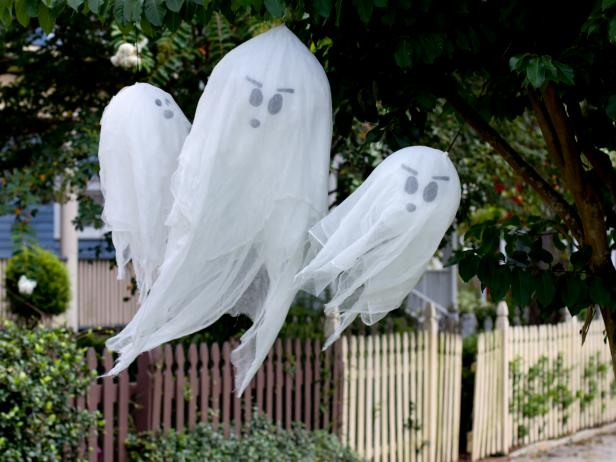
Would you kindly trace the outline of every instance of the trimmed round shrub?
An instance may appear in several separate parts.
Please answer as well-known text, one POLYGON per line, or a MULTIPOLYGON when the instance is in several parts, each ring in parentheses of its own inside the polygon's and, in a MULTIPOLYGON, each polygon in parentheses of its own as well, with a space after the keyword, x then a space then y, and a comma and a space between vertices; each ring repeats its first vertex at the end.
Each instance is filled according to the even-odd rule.
POLYGON ((67 310, 70 299, 70 284, 68 272, 64 264, 52 253, 37 246, 25 247, 8 260, 6 271, 6 293, 10 311, 20 317, 27 319, 39 319, 44 315, 58 315, 63 313, 67 310), (19 282, 22 276, 37 283, 31 293, 20 293, 19 282))
POLYGON ((61 328, 50 329, 39 326, 32 329, 22 328, 9 320, 0 325, 0 461, 25 461, 52 462, 68 460, 79 461, 78 446, 97 422, 96 413, 77 408, 70 400, 85 394, 96 373, 87 367, 84 350, 78 348, 71 333, 61 328))
POLYGON ((349 449, 343 446, 334 435, 321 430, 311 432, 298 425, 291 430, 283 430, 264 417, 258 417, 252 420, 241 437, 232 436, 225 438, 221 430, 215 431, 207 424, 198 424, 194 430, 178 433, 173 430, 160 434, 150 432, 129 435, 127 442, 128 462, 213 462, 264 461, 341 462, 358 462, 362 460, 349 449))

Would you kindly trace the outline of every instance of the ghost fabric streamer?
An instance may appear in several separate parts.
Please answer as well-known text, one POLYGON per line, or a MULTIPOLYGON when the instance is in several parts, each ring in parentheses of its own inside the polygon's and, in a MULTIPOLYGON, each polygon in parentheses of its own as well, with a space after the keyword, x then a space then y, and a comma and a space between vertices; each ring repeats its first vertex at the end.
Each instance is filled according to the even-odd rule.
POLYGON ((104 199, 103 220, 107 228, 111 230, 118 269, 118 278, 123 279, 127 263, 132 260, 141 300, 146 295, 156 278, 164 257, 168 229, 164 224, 173 204, 170 186, 171 178, 178 165, 178 156, 190 129, 190 123, 170 95, 158 88, 144 83, 137 83, 120 91, 110 102, 103 113, 99 146, 100 183, 104 199))
POLYGON ((324 345, 329 346, 358 315, 369 325, 381 319, 390 311, 398 307, 420 279, 439 244, 455 217, 460 201, 460 183, 456 170, 445 152, 420 146, 402 149, 387 157, 372 173, 365 182, 340 205, 310 230, 315 258, 296 276, 296 281, 306 290, 319 296, 328 285, 332 288, 333 296, 326 306, 326 312, 340 311, 340 323, 324 345))
POLYGON ((236 392, 241 393, 249 383, 275 340, 297 290, 293 282, 294 275, 301 270, 308 241, 308 231, 326 213, 328 176, 332 125, 331 99, 329 85, 322 66, 298 38, 285 27, 279 26, 250 40, 226 55, 213 70, 197 108, 192 128, 179 156, 179 166, 172 180, 173 206, 167 222, 170 230, 165 258, 157 280, 136 315, 123 331, 108 341, 107 346, 121 354, 110 374, 116 374, 128 366, 139 353, 209 326, 225 313, 248 315, 254 324, 242 337, 240 346, 231 354, 236 370, 236 392))

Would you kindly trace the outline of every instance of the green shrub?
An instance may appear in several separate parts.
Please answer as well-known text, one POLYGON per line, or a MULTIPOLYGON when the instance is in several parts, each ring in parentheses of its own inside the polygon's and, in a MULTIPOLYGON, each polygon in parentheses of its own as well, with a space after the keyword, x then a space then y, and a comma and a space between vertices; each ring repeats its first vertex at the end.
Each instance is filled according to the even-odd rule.
POLYGON ((251 422, 242 437, 231 436, 226 439, 220 431, 213 431, 210 425, 199 424, 193 431, 182 433, 171 431, 163 434, 147 433, 128 435, 127 450, 129 462, 234 462, 267 461, 275 462, 290 461, 317 462, 354 462, 362 460, 343 446, 335 436, 323 431, 310 432, 298 426, 289 431, 283 430, 264 417, 258 417, 251 422))
POLYGON ((70 399, 84 394, 93 377, 86 364, 83 350, 78 349, 70 333, 64 329, 47 329, 39 326, 32 329, 25 329, 5 320, 0 329, 0 461, 43 461, 78 460, 76 450, 83 437, 96 422, 96 414, 78 409, 70 403, 70 399))
POLYGON ((9 259, 6 270, 6 288, 9 307, 12 312, 22 318, 29 319, 39 319, 44 315, 56 315, 61 314, 67 310, 70 299, 70 285, 68 273, 64 264, 52 253, 36 246, 22 248, 19 252, 9 259), (26 276, 27 278, 36 282, 36 286, 30 295, 20 293, 18 285, 21 276, 26 276))

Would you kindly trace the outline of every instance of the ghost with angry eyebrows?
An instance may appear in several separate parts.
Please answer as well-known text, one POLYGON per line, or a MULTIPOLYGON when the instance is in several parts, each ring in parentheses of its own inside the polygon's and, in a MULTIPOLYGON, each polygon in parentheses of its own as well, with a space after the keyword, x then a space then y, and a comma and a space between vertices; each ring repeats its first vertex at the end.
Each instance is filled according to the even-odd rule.
POLYGON ((173 206, 167 222, 170 229, 164 262, 158 278, 137 314, 122 332, 108 341, 107 346, 121 354, 111 374, 126 368, 140 352, 207 327, 225 313, 248 315, 254 323, 231 356, 236 369, 236 392, 241 393, 249 383, 276 338, 297 290, 293 283, 294 275, 301 269, 308 240, 308 231, 326 212, 328 175, 332 125, 331 99, 328 81, 321 65, 292 32, 282 25, 256 37, 233 50, 215 67, 199 102, 192 128, 179 156, 179 166, 172 180, 173 206))
POLYGON ((314 257, 296 277, 296 282, 306 290, 319 296, 330 285, 334 294, 326 305, 326 313, 340 312, 340 323, 324 345, 328 347, 359 314, 365 323, 371 325, 399 306, 418 282, 452 222, 458 209, 461 193, 458 175, 447 153, 421 145, 402 149, 387 157, 371 174, 366 181, 343 202, 310 230, 314 257))

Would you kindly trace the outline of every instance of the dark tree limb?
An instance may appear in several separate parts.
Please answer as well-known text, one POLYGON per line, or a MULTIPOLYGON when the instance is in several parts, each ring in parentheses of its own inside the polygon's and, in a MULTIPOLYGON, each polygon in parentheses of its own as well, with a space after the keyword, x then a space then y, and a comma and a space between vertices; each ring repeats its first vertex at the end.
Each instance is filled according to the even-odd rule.
POLYGON ((557 192, 550 185, 493 127, 470 105, 455 91, 447 91, 445 95, 446 100, 463 119, 511 166, 515 172, 527 181, 531 186, 563 221, 578 241, 582 241, 583 233, 582 223, 574 208, 557 192))
POLYGON ((557 135, 549 117, 547 111, 535 89, 528 87, 527 92, 534 112, 546 144, 548 153, 556 164, 559 169, 564 169, 564 164, 563 157, 557 135))

